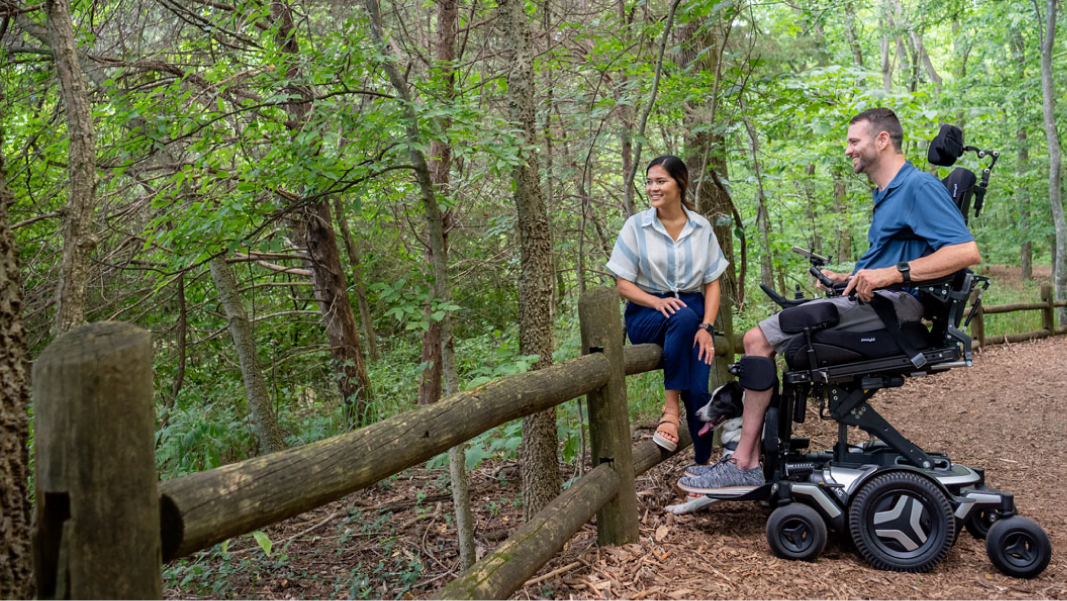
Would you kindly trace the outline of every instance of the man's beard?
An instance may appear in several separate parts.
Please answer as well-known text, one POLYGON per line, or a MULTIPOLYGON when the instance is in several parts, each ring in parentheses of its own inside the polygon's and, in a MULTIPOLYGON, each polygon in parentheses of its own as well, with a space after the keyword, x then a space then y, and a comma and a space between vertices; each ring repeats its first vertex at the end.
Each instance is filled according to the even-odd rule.
POLYGON ((858 162, 854 163, 854 173, 859 174, 864 173, 870 176, 870 168, 877 162, 877 154, 872 152, 873 153, 860 153, 858 156, 858 162))

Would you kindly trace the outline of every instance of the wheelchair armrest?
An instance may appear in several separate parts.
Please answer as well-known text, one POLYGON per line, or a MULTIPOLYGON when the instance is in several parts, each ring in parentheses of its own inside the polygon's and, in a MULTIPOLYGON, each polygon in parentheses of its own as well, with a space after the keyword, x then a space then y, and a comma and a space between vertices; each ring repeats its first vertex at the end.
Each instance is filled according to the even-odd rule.
POLYGON ((759 286, 761 290, 777 304, 784 309, 787 308, 798 306, 811 300, 806 298, 800 299, 787 299, 779 294, 774 290, 763 283, 760 283, 759 286))
POLYGON ((951 284, 960 272, 953 273, 939 278, 928 280, 915 280, 908 282, 902 282, 889 285, 884 287, 878 288, 878 290, 899 290, 907 288, 912 289, 937 288, 945 284, 951 284))

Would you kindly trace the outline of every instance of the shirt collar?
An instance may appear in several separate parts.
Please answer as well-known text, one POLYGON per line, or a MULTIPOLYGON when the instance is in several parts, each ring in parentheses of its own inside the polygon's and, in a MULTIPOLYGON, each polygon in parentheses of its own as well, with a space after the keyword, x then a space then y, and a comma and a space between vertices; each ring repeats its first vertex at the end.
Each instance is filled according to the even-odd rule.
POLYGON ((903 184, 905 180, 909 178, 916 168, 910 161, 905 161, 894 177, 884 190, 879 191, 876 187, 873 191, 874 200, 876 205, 889 194, 889 191, 898 187, 903 184))
MULTIPOLYGON (((669 235, 662 223, 658 220, 655 207, 652 207, 642 212, 641 223, 642 227, 651 227, 656 230, 669 237, 669 235)), ((678 241, 689 235, 697 226, 691 211, 686 208, 683 203, 682 210, 686 215, 687 221, 678 237, 678 241)))

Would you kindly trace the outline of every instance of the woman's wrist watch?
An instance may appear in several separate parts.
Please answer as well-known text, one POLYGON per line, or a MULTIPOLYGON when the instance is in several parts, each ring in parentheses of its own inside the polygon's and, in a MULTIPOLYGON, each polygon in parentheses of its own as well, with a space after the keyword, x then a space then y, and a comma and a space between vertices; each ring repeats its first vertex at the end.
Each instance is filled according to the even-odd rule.
POLYGON ((713 324, 707 323, 703 323, 698 326, 698 329, 705 330, 714 337, 714 328, 713 324))

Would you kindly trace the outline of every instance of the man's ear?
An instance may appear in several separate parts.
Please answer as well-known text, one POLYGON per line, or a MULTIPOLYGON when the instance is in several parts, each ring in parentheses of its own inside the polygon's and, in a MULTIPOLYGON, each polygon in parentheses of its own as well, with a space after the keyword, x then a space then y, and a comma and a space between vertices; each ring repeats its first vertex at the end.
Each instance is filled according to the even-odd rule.
POLYGON ((880 151, 885 149, 893 143, 887 131, 883 131, 879 132, 875 140, 876 144, 876 148, 880 151))

